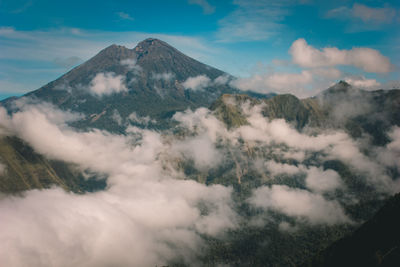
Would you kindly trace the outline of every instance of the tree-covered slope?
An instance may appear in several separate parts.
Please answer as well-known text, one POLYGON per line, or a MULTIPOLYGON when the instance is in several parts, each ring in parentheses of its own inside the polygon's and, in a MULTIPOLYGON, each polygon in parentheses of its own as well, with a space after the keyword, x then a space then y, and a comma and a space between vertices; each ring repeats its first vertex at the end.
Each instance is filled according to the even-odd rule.
POLYGON ((0 176, 0 192, 7 193, 20 193, 26 190, 35 189, 41 189, 48 188, 52 186, 58 186, 68 191, 72 191, 78 193, 82 193, 86 191, 93 191, 105 188, 105 180, 97 180, 93 177, 84 177, 81 171, 76 168, 72 165, 61 161, 48 160, 43 156, 35 152, 32 148, 19 138, 11 136, 4 136, 0 138, 0 162, 2 169, 0 176))
POLYGON ((359 228, 351 234, 331 244, 328 248, 321 252, 316 257, 301 265, 304 267, 328 267, 341 266, 390 267, 399 266, 400 260, 400 218, 399 214, 400 210, 400 194, 396 194, 387 201, 384 205, 371 219, 366 222, 359 228))

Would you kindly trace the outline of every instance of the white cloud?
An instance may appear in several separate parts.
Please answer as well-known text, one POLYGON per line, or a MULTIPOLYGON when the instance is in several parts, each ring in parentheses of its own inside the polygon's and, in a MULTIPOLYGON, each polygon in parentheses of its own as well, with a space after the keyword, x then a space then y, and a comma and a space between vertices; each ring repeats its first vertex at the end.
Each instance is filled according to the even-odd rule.
POLYGON ((300 173, 305 173, 306 175, 305 184, 307 188, 315 192, 325 192, 332 191, 342 186, 342 182, 338 173, 333 170, 324 170, 320 167, 300 165, 297 166, 284 163, 280 163, 272 160, 266 162, 265 165, 268 171, 273 175, 281 174, 294 175, 300 173))
POLYGON ((227 16, 219 21, 219 25, 220 27, 216 35, 219 41, 224 42, 240 42, 265 40, 269 38, 284 26, 280 24, 288 13, 288 6, 296 1, 271 1, 267 0, 255 1, 237 0, 233 2, 236 6, 235 10, 227 16))
POLYGON ((137 66, 136 62, 137 64, 136 59, 132 58, 129 58, 121 60, 121 65, 125 66, 127 69, 137 74, 138 73, 142 71, 142 69, 138 64, 137 66))
POLYGON ((392 8, 388 7, 380 8, 372 8, 362 4, 356 3, 355 2, 352 9, 352 13, 354 17, 359 18, 365 22, 392 23, 396 16, 396 10, 392 8))
POLYGON ((121 126, 123 123, 123 119, 118 111, 119 110, 114 109, 112 114, 112 118, 117 124, 121 126))
POLYGON ((190 139, 178 142, 174 145, 174 149, 179 152, 184 154, 185 158, 193 159, 195 164, 196 168, 203 171, 219 165, 222 160, 223 155, 219 152, 215 146, 215 144, 211 138, 206 134, 202 134, 190 139))
POLYGON ((128 117, 129 120, 136 123, 144 125, 148 125, 150 123, 156 123, 156 120, 152 119, 148 116, 139 116, 136 112, 132 112, 128 117))
POLYGON ((241 78, 234 80, 230 83, 233 86, 238 88, 242 90, 250 90, 263 93, 273 92, 278 93, 291 93, 301 97, 306 96, 314 92, 307 92, 306 85, 310 84, 313 80, 313 76, 311 72, 304 69, 301 73, 274 73, 256 74, 250 77, 246 78, 241 78))
POLYGON ((361 21, 365 23, 380 24, 387 24, 395 22, 396 16, 399 11, 394 8, 388 6, 380 7, 370 7, 364 4, 354 3, 351 8, 344 6, 340 7, 330 10, 326 13, 326 18, 341 19, 350 19, 357 20, 361 21))
POLYGON ((133 21, 134 19, 131 15, 125 12, 117 12, 116 15, 117 13, 118 17, 124 20, 128 20, 133 21))
MULTIPOLYGON (((292 188, 282 185, 264 186, 255 190, 248 201, 256 208, 275 211, 311 224, 327 224, 352 223, 339 204, 345 202, 342 198, 334 199, 334 194, 325 194, 340 188, 346 195, 346 188, 335 171, 322 169, 319 164, 327 160, 342 160, 352 172, 366 178, 364 182, 373 186, 372 194, 379 192, 390 193, 398 191, 398 185, 385 174, 387 166, 398 167, 400 130, 395 127, 389 134, 392 142, 370 154, 362 154, 362 145, 341 131, 319 130, 310 135, 306 130, 299 132, 283 120, 271 120, 262 115, 263 105, 252 106, 244 102, 240 107, 249 124, 229 129, 206 108, 176 113, 173 118, 189 133, 180 137, 130 126, 126 135, 117 135, 98 130, 76 131, 65 123, 82 117, 78 114, 63 112, 48 104, 36 104, 25 98, 16 103, 22 110, 10 116, 0 107, 0 129, 6 128, 32 146, 35 150, 51 159, 62 160, 73 163, 82 169, 108 175, 108 187, 104 191, 79 195, 55 189, 25 192, 24 197, 8 197, 0 199, 0 214, 7 216, 0 228, 0 239, 8 241, 0 243, 0 262, 10 266, 63 266, 73 264, 81 266, 98 266, 109 265, 124 266, 139 265, 152 266, 164 264, 176 257, 182 257, 187 264, 192 264, 202 247, 202 234, 218 236, 228 229, 238 227, 240 220, 232 209, 231 188, 218 185, 208 186, 189 180, 176 165, 185 160, 192 160, 195 168, 204 173, 227 160, 232 160, 251 168, 252 162, 247 160, 250 153, 253 161, 261 161, 260 176, 265 173, 295 175, 300 172, 305 175, 304 187, 309 190, 292 188), (283 163, 289 158, 296 158, 299 162, 294 165, 283 163), (229 158, 228 154, 238 156, 234 159, 229 158)), ((134 113, 129 120, 148 122, 150 118, 143 118, 134 113)), ((295 231, 296 227, 282 223, 279 229, 295 231)), ((236 105, 235 98, 229 98, 229 105, 236 105)))
POLYGON ((275 161, 271 160, 266 162, 265 165, 270 173, 274 175, 286 173, 285 174, 293 175, 303 170, 302 169, 294 165, 287 164, 283 163, 279 163, 275 161))
POLYGON ((164 73, 152 73, 152 79, 159 80, 170 81, 174 79, 175 78, 175 74, 170 72, 166 72, 164 73))
POLYGON ((353 48, 349 50, 341 50, 335 47, 327 47, 320 50, 308 45, 304 39, 297 39, 292 45, 289 52, 291 54, 293 63, 300 65, 302 67, 310 68, 319 67, 331 67, 339 65, 351 65, 361 69, 367 72, 384 73, 390 72, 393 67, 389 59, 376 50, 368 48, 353 48))
POLYGON ((376 80, 374 79, 368 79, 363 76, 351 76, 353 77, 348 77, 344 79, 346 82, 357 88, 368 89, 373 90, 377 89, 377 88, 382 85, 376 80))
POLYGON ((214 79, 214 84, 219 85, 223 85, 228 83, 230 79, 231 78, 227 75, 221 75, 214 79))
POLYGON ((91 82, 89 87, 90 93, 91 93, 97 96, 109 95, 115 93, 119 93, 128 91, 128 90, 124 83, 124 77, 120 75, 115 75, 115 73, 107 72, 109 73, 100 73, 96 74, 96 75, 91 82))
POLYGON ((330 201, 325 199, 320 195, 303 190, 291 188, 283 185, 274 185, 270 187, 265 186, 255 189, 253 195, 249 200, 249 203, 257 207, 269 210, 273 210, 282 213, 286 215, 305 220, 313 224, 319 224, 321 223, 330 225, 340 223, 349 223, 350 219, 347 217, 342 208, 336 201, 330 201))
POLYGON ((198 75, 200 76, 190 77, 183 82, 182 85, 183 85, 185 89, 190 89, 195 91, 200 90, 202 90, 207 87, 211 85, 211 79, 205 75, 198 75))
POLYGON ((376 149, 376 153, 378 161, 382 164, 386 166, 390 166, 391 168, 395 167, 399 173, 400 171, 400 127, 396 126, 390 130, 388 134, 391 141, 384 148, 380 147, 381 148, 376 149))
POLYGON ((60 189, 36 190, 26 192, 23 197, 8 197, 0 199, 0 213, 8 218, 1 223, 0 239, 8 241, 0 243, 0 261, 9 266, 68 266, 72 264, 83 266, 127 266, 138 265, 147 266, 164 265, 176 257, 181 257, 188 265, 193 263, 202 243, 201 234, 218 235, 228 229, 236 227, 236 216, 231 207, 231 188, 218 185, 208 186, 193 181, 180 179, 183 174, 168 167, 168 161, 164 161, 161 155, 174 150, 169 142, 164 142, 162 135, 156 132, 131 127, 126 135, 114 135, 104 131, 94 130, 87 132, 76 131, 66 125, 65 119, 71 120, 80 116, 62 113, 50 105, 28 105, 10 117, 4 109, 0 107, 0 124, 27 142, 38 152, 50 158, 73 163, 81 168, 108 175, 108 188, 104 191, 79 195, 65 192, 60 189), (207 212, 203 214, 199 207, 200 203, 207 212))
POLYGON ((323 192, 332 191, 342 186, 342 182, 339 175, 336 171, 328 169, 329 170, 324 170, 321 168, 313 167, 307 168, 306 187, 315 192, 323 192))
POLYGON ((339 159, 352 167, 353 171, 357 172, 365 176, 367 182, 375 187, 377 191, 394 193, 400 189, 400 185, 398 181, 393 181, 387 174, 383 166, 378 163, 373 157, 371 158, 362 153, 358 143, 350 138, 347 134, 340 130, 332 131, 324 131, 316 135, 309 135, 305 133, 301 133, 287 123, 282 119, 277 119, 270 121, 261 114, 262 110, 262 106, 256 106, 246 111, 245 109, 246 118, 249 124, 241 126, 228 136, 242 139, 249 145, 258 146, 262 144, 276 145, 283 144, 295 151, 319 151, 326 155, 324 160, 339 159))
POLYGON ((206 14, 211 14, 215 12, 215 6, 210 5, 210 3, 206 0, 188 0, 188 3, 193 5, 197 5, 201 7, 203 9, 203 13, 206 14))

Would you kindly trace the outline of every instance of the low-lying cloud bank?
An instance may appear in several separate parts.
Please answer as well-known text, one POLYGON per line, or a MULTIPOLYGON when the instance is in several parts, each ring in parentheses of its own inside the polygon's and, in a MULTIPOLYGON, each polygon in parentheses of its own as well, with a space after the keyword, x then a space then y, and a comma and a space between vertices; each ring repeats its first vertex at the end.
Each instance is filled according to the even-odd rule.
POLYGON ((182 180, 183 174, 164 166, 159 158, 167 147, 163 144, 161 134, 132 127, 128 136, 113 135, 103 131, 77 132, 66 125, 64 120, 72 114, 59 112, 49 105, 29 106, 9 118, 4 109, 0 110, 1 124, 33 146, 35 150, 50 158, 75 163, 82 168, 108 175, 108 189, 102 192, 80 195, 65 192, 57 188, 40 191, 36 190, 26 192, 23 197, 7 197, 0 200, 1 227, 0 239, 8 241, 1 244, 0 258, 2 263, 8 266, 68 266, 72 264, 82 266, 125 266, 129 265, 142 266, 162 265, 176 257, 191 263, 201 245, 200 234, 216 235, 221 234, 227 229, 236 227, 236 216, 231 207, 231 188, 217 185, 208 186, 189 180, 182 180))
MULTIPOLYGON (((150 266, 161 265, 177 259, 194 265, 204 246, 203 235, 222 237, 229 229, 236 229, 248 218, 242 218, 236 211, 232 196, 232 186, 206 185, 189 179, 179 166, 183 162, 192 162, 195 169, 205 175, 209 169, 217 169, 230 159, 236 167, 231 178, 244 181, 245 172, 255 171, 264 184, 253 190, 249 198, 245 200, 251 208, 280 213, 295 219, 298 223, 334 225, 353 222, 343 206, 348 199, 357 202, 357 195, 348 191, 343 179, 336 170, 322 168, 321 163, 330 160, 339 160, 346 163, 352 172, 365 178, 364 183, 371 187, 376 194, 389 194, 399 191, 399 183, 388 174, 387 168, 400 168, 398 157, 400 149, 400 131, 398 127, 393 128, 389 134, 392 141, 384 147, 371 149, 369 156, 363 153, 363 144, 352 139, 342 131, 319 131, 311 135, 299 132, 284 120, 270 120, 262 115, 262 105, 253 106, 245 102, 240 108, 249 123, 229 130, 210 110, 203 108, 176 113, 174 117, 186 134, 178 136, 168 132, 160 132, 128 126, 126 135, 116 135, 98 129, 82 132, 68 126, 68 122, 79 119, 82 115, 61 111, 48 104, 20 102, 20 111, 10 116, 0 107, 0 123, 3 134, 15 134, 27 142, 38 152, 50 158, 74 163, 82 169, 108 176, 106 191, 78 195, 57 188, 27 191, 23 197, 4 196, 0 200, 0 239, 5 241, 0 243, 0 261, 7 266, 111 266, 150 266), (294 181, 298 175, 299 188, 279 183, 281 175, 294 181), (339 191, 343 197, 335 195, 339 191)), ((131 121, 139 120, 136 114, 130 117, 131 121)), ((237 104, 233 100, 226 104, 233 105, 237 104)))

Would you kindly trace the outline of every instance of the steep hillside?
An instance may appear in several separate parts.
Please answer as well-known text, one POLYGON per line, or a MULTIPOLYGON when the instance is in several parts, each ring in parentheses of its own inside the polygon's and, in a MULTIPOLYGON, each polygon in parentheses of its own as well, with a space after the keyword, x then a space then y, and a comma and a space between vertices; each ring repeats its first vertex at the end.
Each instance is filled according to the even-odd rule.
POLYGON ((386 132, 393 126, 400 126, 400 118, 399 114, 400 106, 400 90, 396 89, 390 90, 364 91, 353 87, 342 81, 329 88, 319 95, 311 98, 301 99, 289 94, 277 95, 269 98, 259 99, 244 95, 239 96, 233 95, 225 95, 216 101, 211 107, 228 126, 234 125, 239 126, 244 123, 244 119, 240 117, 240 105, 244 102, 248 102, 252 105, 263 103, 262 111, 264 116, 273 119, 284 119, 293 125, 296 129, 300 130, 307 126, 310 127, 319 127, 346 130, 353 138, 359 138, 365 133, 371 136, 372 140, 375 145, 385 145, 389 140, 386 132))
POLYGON ((300 266, 307 267, 328 267, 341 266, 390 267, 400 266, 400 218, 399 214, 400 210, 400 194, 397 194, 390 198, 386 203, 376 214, 353 233, 332 244, 313 259, 300 266))
POLYGON ((105 180, 97 180, 93 177, 84 177, 79 170, 64 162, 48 160, 43 156, 38 154, 29 146, 17 137, 4 136, 0 138, 0 163, 2 167, 2 171, 0 174, 0 192, 7 193, 18 193, 27 190, 48 188, 52 186, 58 186, 68 191, 72 191, 78 193, 82 193, 85 191, 93 191, 105 188, 105 180))

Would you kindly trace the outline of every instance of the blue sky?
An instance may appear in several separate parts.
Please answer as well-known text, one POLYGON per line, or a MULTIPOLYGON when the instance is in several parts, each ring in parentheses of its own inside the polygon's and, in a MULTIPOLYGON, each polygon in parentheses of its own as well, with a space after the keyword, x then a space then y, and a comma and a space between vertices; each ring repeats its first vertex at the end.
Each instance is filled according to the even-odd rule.
POLYGON ((81 1, 0 0, 0 98, 22 94, 40 87, 93 56, 103 48, 114 43, 132 48, 140 41, 148 37, 154 37, 164 40, 190 56, 241 78, 236 85, 242 89, 252 89, 262 92, 290 92, 302 96, 311 95, 339 80, 344 79, 366 89, 398 87, 400 78, 399 72, 400 54, 400 1, 352 1, 342 0, 334 1, 304 0, 259 1, 243 0, 226 1, 200 0, 144 1, 81 1))

